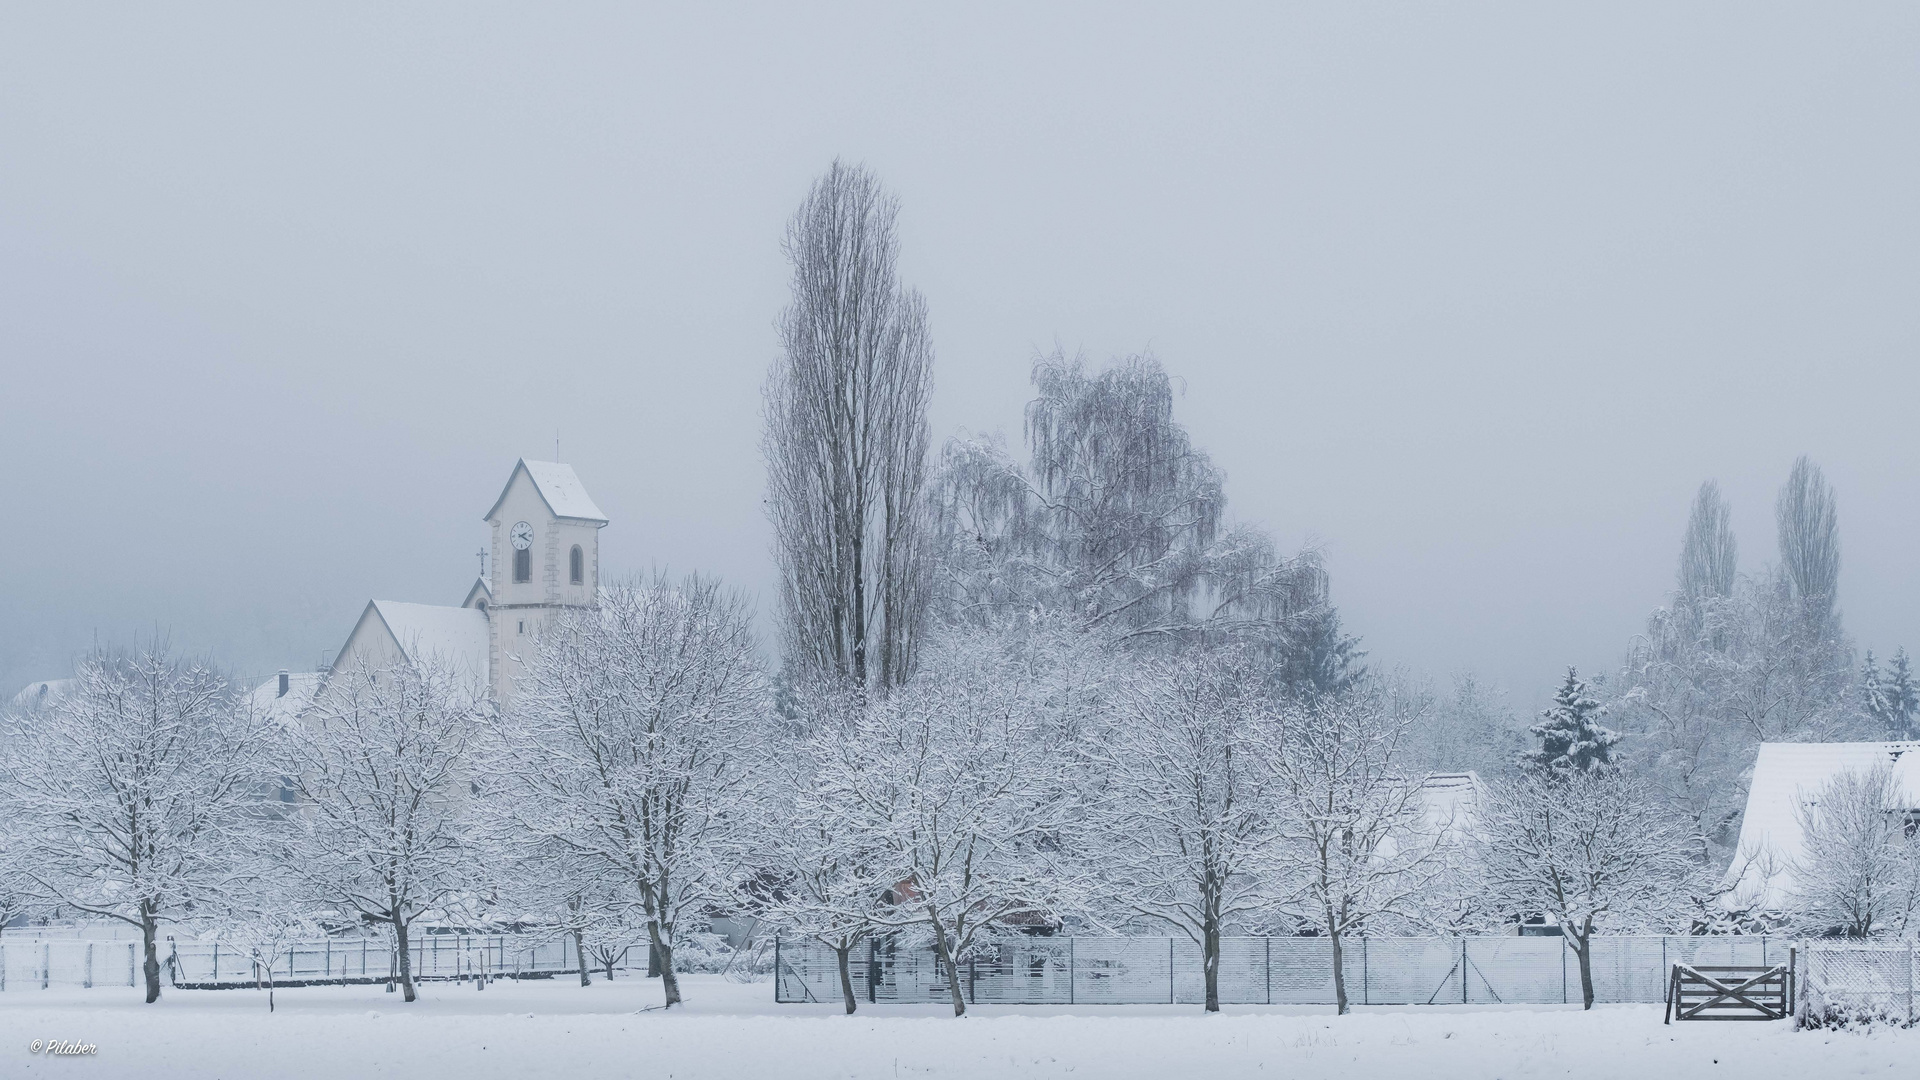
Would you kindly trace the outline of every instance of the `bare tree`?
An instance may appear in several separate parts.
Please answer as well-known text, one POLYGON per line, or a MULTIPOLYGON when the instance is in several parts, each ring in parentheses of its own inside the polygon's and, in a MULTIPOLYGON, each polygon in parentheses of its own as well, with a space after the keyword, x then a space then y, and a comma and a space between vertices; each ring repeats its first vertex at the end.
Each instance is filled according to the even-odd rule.
POLYGON ((1534 771, 1490 785, 1480 808, 1480 857, 1488 897, 1505 910, 1522 916, 1542 912, 1558 925, 1578 959, 1585 1009, 1593 1006, 1592 947, 1596 932, 1667 927, 1689 915, 1702 867, 1692 858, 1690 835, 1636 779, 1615 769, 1534 771))
POLYGON ((1775 502, 1780 553, 1784 570, 1796 596, 1805 605, 1813 622, 1824 622, 1833 609, 1836 600, 1840 553, 1835 495, 1817 464, 1804 454, 1797 459, 1775 502))
POLYGON ((1700 486, 1691 511, 1681 555, 1678 575, 1680 596, 1689 598, 1732 596, 1737 568, 1737 542, 1732 531, 1730 506, 1721 493, 1717 482, 1709 479, 1700 486))
POLYGON ((835 952, 846 1014, 857 1010, 851 970, 852 950, 871 934, 882 895, 900 879, 888 880, 882 868, 888 865, 884 853, 875 851, 860 830, 861 815, 837 784, 863 771, 862 713, 868 706, 865 695, 850 688, 824 688, 797 708, 805 723, 762 768, 763 779, 776 789, 757 854, 764 868, 755 890, 760 894, 755 913, 785 934, 815 940, 835 952))
POLYGON ((1804 793, 1795 813, 1803 833, 1802 849, 1794 861, 1794 906, 1800 921, 1810 932, 1865 937, 1882 932, 1905 933, 1917 913, 1916 876, 1920 871, 1920 838, 1909 836, 1906 814, 1911 802, 1889 765, 1883 761, 1866 771, 1844 770, 1824 783, 1814 792, 1804 793))
POLYGON ((983 936, 1014 924, 1037 925, 1050 921, 1057 897, 1073 887, 1056 853, 1074 791, 1049 720, 1061 707, 1045 652, 978 632, 930 648, 915 678, 888 700, 863 709, 847 743, 856 750, 820 774, 823 794, 848 806, 861 849, 872 856, 875 875, 893 883, 873 919, 878 926, 929 932, 958 1017, 966 1009, 957 963, 983 936))
POLYGON ((474 884, 471 860, 475 851, 468 821, 475 745, 492 709, 469 675, 431 659, 380 665, 361 658, 333 671, 292 734, 292 782, 301 800, 300 811, 290 819, 288 869, 304 878, 313 893, 392 933, 398 959, 398 977, 407 1002, 417 999, 408 944, 412 923, 459 900, 474 884))
POLYGON ((1222 929, 1271 905, 1274 833, 1271 823, 1280 807, 1276 763, 1282 756, 1280 716, 1264 693, 1263 681, 1245 654, 1192 651, 1133 676, 1110 723, 1095 742, 1095 759, 1105 786, 1088 810, 1086 825, 1095 872, 1125 917, 1145 920, 1182 931, 1202 949, 1206 1011, 1217 1012, 1222 929))
POLYGON ((783 247, 793 267, 792 301, 779 322, 784 353, 766 383, 764 452, 769 472, 769 504, 782 576, 781 607, 787 661, 805 678, 830 677, 885 692, 909 674, 925 602, 924 507, 933 354, 924 299, 896 282, 898 203, 866 168, 837 162, 817 181, 789 224, 783 247))
POLYGON ((1300 922, 1329 938, 1337 1008, 1342 1015, 1349 1009, 1342 950, 1346 936, 1388 916, 1409 913, 1422 892, 1441 875, 1442 836, 1422 829, 1421 777, 1408 774, 1400 758, 1407 732, 1420 715, 1394 706, 1387 687, 1376 684, 1348 694, 1295 706, 1286 718, 1286 732, 1274 764, 1278 774, 1281 805, 1272 821, 1282 873, 1300 900, 1300 922))
POLYGON ((126 656, 94 654, 79 662, 72 691, 38 709, 6 739, 12 763, 0 801, 19 882, 44 901, 138 927, 143 942, 146 1001, 157 1001, 161 991, 156 936, 160 926, 225 902, 235 885, 237 841, 251 826, 270 734, 264 718, 252 713, 223 677, 207 665, 176 660, 160 644, 126 656))
POLYGON ((616 875, 637 893, 668 1007, 682 1002, 673 953, 683 934, 698 929, 706 904, 727 902, 753 810, 749 769, 766 735, 766 684, 745 603, 712 580, 690 577, 678 583, 663 578, 604 589, 597 608, 565 611, 543 636, 512 716, 499 726, 483 795, 500 799, 530 843, 559 848, 591 869, 616 875))

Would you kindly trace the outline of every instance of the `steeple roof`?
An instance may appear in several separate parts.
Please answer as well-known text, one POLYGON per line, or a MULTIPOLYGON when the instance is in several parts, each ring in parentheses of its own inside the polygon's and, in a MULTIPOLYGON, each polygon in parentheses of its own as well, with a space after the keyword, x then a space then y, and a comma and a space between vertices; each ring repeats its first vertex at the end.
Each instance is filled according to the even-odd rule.
POLYGON ((499 498, 483 519, 491 521, 519 473, 524 470, 553 515, 557 518, 585 521, 605 525, 608 519, 588 494, 571 466, 561 463, 520 459, 499 498))

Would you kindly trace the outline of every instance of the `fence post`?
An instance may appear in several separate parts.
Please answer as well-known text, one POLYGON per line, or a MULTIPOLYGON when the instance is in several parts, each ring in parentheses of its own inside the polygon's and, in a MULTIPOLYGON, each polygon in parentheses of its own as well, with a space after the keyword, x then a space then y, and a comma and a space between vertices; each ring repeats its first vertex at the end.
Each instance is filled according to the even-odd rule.
POLYGON ((50 981, 50 944, 43 943, 42 989, 48 989, 50 981))
POLYGON ((1915 950, 1913 942, 1910 938, 1908 945, 1909 949, 1909 956, 1907 965, 1907 1011, 1909 1024, 1914 1020, 1915 1004, 1915 989, 1914 984, 1915 962, 1915 950))
POLYGON ((1266 1004, 1272 1005, 1271 989, 1271 936, 1267 935, 1263 938, 1265 953, 1265 990, 1266 1004))
POLYGON ((0 992, 6 991, 6 955, 4 942, 0 942, 0 992))
POLYGON ((1562 963, 1563 985, 1563 1004, 1568 1003, 1568 989, 1567 958, 1568 950, 1564 933, 1564 928, 1562 928, 1562 963))
POLYGON ((1463 933, 1460 939, 1461 945, 1460 975, 1461 981, 1461 1003, 1466 1005, 1468 998, 1468 961, 1467 948, 1468 936, 1463 933))
POLYGON ((776 1003, 783 1003, 785 999, 781 996, 782 992, 781 947, 781 938, 776 934, 775 944, 774 971, 776 995, 776 1003))
POLYGON ((136 956, 134 944, 130 942, 128 946, 129 967, 128 965, 129 977, 128 987, 132 987, 137 985, 135 974, 136 956))
POLYGON ((877 957, 877 941, 869 935, 868 981, 869 997, 870 1004, 877 1002, 877 984, 879 980, 880 967, 877 957))
POLYGON ((1076 937, 1069 937, 1068 976, 1069 1004, 1076 1004, 1075 967, 1076 937))
POLYGON ((1169 948, 1168 952, 1169 960, 1169 1004, 1176 1004, 1174 965, 1174 938, 1170 935, 1167 940, 1169 948))
POLYGON ((217 940, 213 943, 212 954, 212 979, 216 984, 219 980, 219 944, 217 940))
POLYGON ((90 942, 87 945, 83 988, 91 989, 93 985, 94 959, 94 943, 90 942))
POLYGON ((1370 1005, 1370 969, 1368 939, 1363 936, 1360 940, 1362 948, 1363 1004, 1370 1005))

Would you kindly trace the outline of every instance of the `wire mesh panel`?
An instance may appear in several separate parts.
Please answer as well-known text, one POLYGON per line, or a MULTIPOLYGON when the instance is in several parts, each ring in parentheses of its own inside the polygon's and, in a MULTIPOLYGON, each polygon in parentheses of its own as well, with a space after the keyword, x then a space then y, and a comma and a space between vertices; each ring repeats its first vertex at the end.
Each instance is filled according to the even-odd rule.
POLYGON ((1272 1002, 1278 1004, 1325 1004, 1335 1001, 1331 944, 1326 938, 1276 937, 1271 939, 1271 968, 1272 1002))
POLYGON ((1916 990, 1920 988, 1920 955, 1912 941, 1889 945, 1814 944, 1807 947, 1798 958, 1805 997, 1801 1021, 1816 1023, 1883 1021, 1911 1024, 1920 1021, 1920 1002, 1916 1002, 1916 990))
POLYGON ((1033 943, 996 943, 983 947, 969 962, 969 997, 972 1001, 1001 1004, 1045 1004, 1066 1000, 1072 959, 1070 946, 1064 942, 1037 942, 1033 943))
POLYGON ((1073 1002, 1083 1004, 1125 1004, 1175 1001, 1177 992, 1173 942, 1167 938, 1080 938, 1074 940, 1073 1002))
POLYGON ((1461 940, 1457 938, 1378 938, 1347 941, 1348 958, 1348 1001, 1363 1004, 1413 1004, 1458 1003, 1462 1001, 1461 940), (1358 953, 1361 964, 1357 979, 1353 973, 1353 954, 1358 953))
POLYGON ((1463 939, 1464 1002, 1484 1004, 1540 1004, 1566 1002, 1570 977, 1573 981, 1573 998, 1578 999, 1577 972, 1573 971, 1562 937, 1475 937, 1463 939))

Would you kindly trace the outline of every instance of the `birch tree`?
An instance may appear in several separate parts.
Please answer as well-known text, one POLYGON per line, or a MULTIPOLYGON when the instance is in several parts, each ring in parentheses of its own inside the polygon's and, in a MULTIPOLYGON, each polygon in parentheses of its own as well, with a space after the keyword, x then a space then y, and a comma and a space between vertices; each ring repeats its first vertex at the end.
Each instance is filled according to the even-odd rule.
POLYGON ((1280 806, 1276 763, 1281 756, 1280 717, 1263 692, 1263 681, 1245 654, 1194 651, 1140 674, 1120 696, 1120 708, 1095 744, 1095 764, 1105 784, 1088 811, 1086 829, 1094 872, 1126 916, 1184 933, 1202 950, 1206 1012, 1219 1011, 1219 969, 1223 928, 1270 906, 1275 836, 1271 824, 1280 806))
POLYGON ((251 827, 271 732, 263 719, 249 711, 225 678, 206 664, 178 660, 159 645, 126 655, 93 654, 79 662, 71 691, 37 710, 4 741, 11 747, 7 789, 0 793, 0 817, 8 818, 17 881, 47 903, 134 926, 141 934, 147 1002, 160 997, 159 927, 226 903, 235 885, 236 841, 251 827))
POLYGON ((755 784, 749 768, 766 738, 766 684, 745 603, 712 580, 690 577, 681 582, 626 583, 604 590, 597 608, 565 611, 543 636, 512 716, 497 729, 496 765, 482 790, 501 798, 529 839, 619 877, 637 893, 651 950, 660 964, 666 1006, 682 1002, 673 951, 709 904, 729 903, 754 812, 755 784))
POLYGON ((302 876, 313 893, 357 918, 389 929, 397 952, 399 982, 408 1003, 417 999, 409 947, 413 923, 462 899, 475 884, 473 866, 478 851, 470 831, 469 811, 475 749, 491 708, 469 675, 431 659, 378 665, 362 657, 333 670, 291 737, 292 782, 302 804, 289 823, 289 871, 302 876))
POLYGON ((1691 837, 1638 780, 1619 770, 1534 771, 1491 784, 1481 804, 1479 857, 1489 898, 1505 910, 1518 914, 1543 913, 1558 925, 1578 960, 1584 1008, 1593 1006, 1592 947, 1596 932, 1667 928, 1687 915, 1703 869, 1691 856, 1691 837))
POLYGON ((1280 801, 1272 823, 1282 873, 1291 884, 1300 923, 1328 936, 1337 1009, 1342 1015, 1349 1009, 1342 950, 1347 935, 1394 914, 1411 914, 1423 891, 1441 876, 1441 836, 1422 828, 1421 776, 1407 774, 1401 758, 1406 735, 1419 714, 1396 708, 1386 688, 1375 684, 1345 695, 1294 706, 1286 716, 1284 737, 1274 762, 1280 801))
POLYGON ((931 392, 933 352, 923 297, 898 283, 897 202, 870 171, 836 161, 817 181, 788 225, 783 247, 792 267, 792 300, 779 322, 783 351, 766 384, 764 452, 769 474, 769 505, 781 574, 781 614, 786 661, 806 678, 829 677, 884 692, 909 674, 925 604, 924 495, 929 437, 926 413, 931 392))

